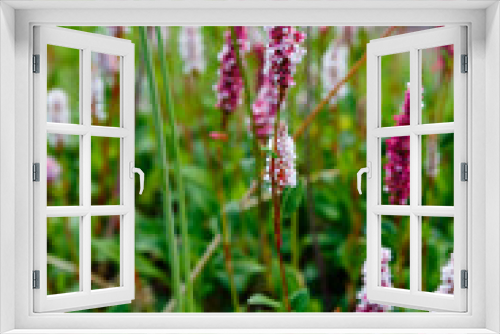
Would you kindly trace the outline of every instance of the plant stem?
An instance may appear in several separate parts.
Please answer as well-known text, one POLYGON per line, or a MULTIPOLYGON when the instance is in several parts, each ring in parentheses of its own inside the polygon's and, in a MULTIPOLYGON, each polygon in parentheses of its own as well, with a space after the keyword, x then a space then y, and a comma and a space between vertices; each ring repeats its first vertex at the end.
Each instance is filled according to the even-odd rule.
POLYGON ((291 217, 291 245, 292 263, 295 269, 299 271, 299 256, 298 235, 297 216, 297 212, 294 212, 291 217))
POLYGON ((164 123, 158 104, 154 77, 152 65, 147 43, 147 33, 145 27, 139 27, 139 32, 144 62, 146 65, 146 76, 148 80, 150 99, 153 110, 153 119, 156 136, 158 153, 157 156, 159 166, 162 171, 162 183, 164 183, 163 210, 163 216, 166 226, 167 241, 170 259, 172 280, 172 286, 174 297, 178 302, 179 310, 182 310, 183 299, 181 294, 180 273, 179 261, 175 231, 175 223, 172 211, 171 202, 170 184, 167 163, 165 137, 162 126, 164 123))
POLYGON ((235 51, 237 66, 238 66, 243 83, 244 91, 244 103, 250 122, 253 135, 253 150, 256 161, 255 172, 257 183, 257 197, 258 201, 257 210, 257 214, 260 231, 261 255, 267 270, 266 276, 269 284, 272 280, 271 273, 271 254, 268 241, 267 220, 265 215, 265 211, 262 198, 263 180, 263 176, 261 172, 263 167, 262 158, 262 154, 258 140, 257 129, 253 115, 251 105, 251 101, 250 90, 248 86, 248 81, 246 76, 246 72, 243 67, 242 61, 240 55, 234 27, 231 27, 231 34, 233 47, 235 51))
POLYGON ((194 312, 193 283, 188 279, 191 271, 190 258, 190 248, 188 232, 188 228, 185 193, 181 171, 180 153, 177 128, 174 116, 175 112, 174 105, 170 88, 166 63, 166 58, 163 53, 163 40, 161 34, 161 29, 157 25, 156 29, 158 44, 158 55, 161 65, 165 94, 167 113, 169 120, 169 124, 171 128, 171 141, 174 157, 174 173, 177 183, 177 189, 179 200, 179 211, 180 219, 183 260, 183 269, 186 288, 186 295, 187 299, 186 308, 187 312, 194 312))
POLYGON ((220 163, 219 171, 220 177, 219 186, 217 190, 217 194, 219 202, 222 225, 223 247, 224 259, 228 276, 230 288, 231 297, 234 309, 237 312, 239 312, 239 301, 234 279, 234 275, 232 263, 231 248, 231 241, 229 228, 227 220, 227 216, 224 207, 225 200, 224 197, 224 177, 223 168, 224 160, 223 150, 222 146, 226 146, 222 143, 218 148, 219 163, 220 163))
MULTIPOLYGON (((331 306, 330 296, 324 259, 320 247, 318 237, 318 227, 316 221, 316 217, 313 196, 313 185, 310 181, 312 153, 311 146, 311 137, 308 129, 305 130, 305 163, 306 193, 307 215, 310 226, 312 237, 316 264, 319 272, 321 289, 323 297, 323 303, 324 311, 329 311, 331 306)), ((307 91, 306 110, 308 114, 312 106, 314 95, 313 89, 315 87, 311 73, 312 58, 313 52, 312 45, 312 41, 309 37, 306 41, 307 52, 306 53, 306 68, 307 91)), ((307 35, 311 37, 312 33, 311 27, 307 27, 307 35)))

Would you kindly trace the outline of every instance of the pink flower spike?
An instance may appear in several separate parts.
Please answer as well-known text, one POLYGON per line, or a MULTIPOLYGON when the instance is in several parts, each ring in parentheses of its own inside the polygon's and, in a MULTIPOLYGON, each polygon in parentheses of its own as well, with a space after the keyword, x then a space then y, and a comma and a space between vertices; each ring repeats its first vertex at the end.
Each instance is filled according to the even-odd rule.
MULTIPOLYGON (((243 79, 237 64, 236 53, 233 46, 232 39, 232 30, 230 29, 225 32, 224 37, 225 41, 222 50, 219 54, 219 59, 221 63, 219 74, 219 81, 215 87, 217 94, 217 107, 221 109, 221 111, 227 114, 233 113, 242 102, 241 95, 243 88, 243 79)), ((234 27, 236 38, 238 43, 240 58, 249 48, 247 38, 246 27, 234 27)))

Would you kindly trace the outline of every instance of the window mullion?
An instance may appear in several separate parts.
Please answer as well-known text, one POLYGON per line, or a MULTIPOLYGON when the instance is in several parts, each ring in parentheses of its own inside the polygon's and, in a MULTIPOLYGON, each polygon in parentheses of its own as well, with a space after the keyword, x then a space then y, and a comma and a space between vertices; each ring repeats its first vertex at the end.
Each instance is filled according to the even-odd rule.
POLYGON ((420 136, 415 133, 415 129, 418 125, 420 112, 419 107, 421 103, 420 98, 421 94, 419 54, 418 49, 410 49, 410 126, 411 130, 410 137, 410 206, 411 210, 410 219, 410 290, 413 294, 418 291, 418 287, 420 280, 420 256, 419 252, 420 248, 419 232, 420 228, 419 224, 420 218, 415 214, 414 210, 420 203, 420 175, 419 171, 420 155, 420 136))
MULTIPOLYGON (((90 208, 91 202, 91 135, 89 130, 91 123, 91 52, 88 48, 84 48, 82 54, 82 65, 81 70, 82 86, 81 84, 82 103, 81 116, 83 125, 87 130, 82 138, 82 157, 81 161, 82 179, 81 196, 84 207, 90 208)), ((91 289, 91 216, 89 211, 82 217, 81 234, 81 247, 80 247, 82 263, 81 267, 81 283, 83 283, 83 291, 90 293, 91 289)))

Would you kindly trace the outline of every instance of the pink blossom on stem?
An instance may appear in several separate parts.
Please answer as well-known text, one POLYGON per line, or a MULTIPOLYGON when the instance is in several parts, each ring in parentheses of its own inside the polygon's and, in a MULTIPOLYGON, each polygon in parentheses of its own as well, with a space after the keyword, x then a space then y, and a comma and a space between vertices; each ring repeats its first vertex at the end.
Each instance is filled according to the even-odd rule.
MULTIPOLYGON (((276 152, 277 156, 274 163, 274 170, 272 170, 272 157, 268 155, 267 160, 266 174, 264 176, 264 181, 271 183, 271 175, 274 175, 274 179, 276 180, 277 190, 279 194, 286 186, 295 187, 297 182, 297 175, 295 167, 296 154, 295 147, 293 140, 288 133, 287 125, 282 121, 278 127, 276 152)), ((270 138, 268 146, 270 150, 273 150, 274 138, 270 138)))
POLYGON ((291 26, 276 26, 274 27, 267 28, 269 35, 269 44, 267 50, 267 58, 268 60, 266 66, 268 67, 270 78, 274 84, 278 86, 280 89, 285 90, 289 87, 294 85, 293 75, 297 65, 301 60, 306 51, 298 44, 303 42, 306 36, 304 33, 291 26))
POLYGON ((56 181, 59 177, 61 171, 61 167, 57 160, 53 157, 51 156, 47 156, 47 182, 51 183, 56 181))
MULTIPOLYGON (((402 136, 389 138, 385 140, 386 146, 386 154, 388 158, 388 162, 383 166, 386 173, 384 180, 384 190, 390 194, 389 199, 390 204, 397 204, 404 205, 409 197, 410 193, 410 136, 402 136)), ((410 90, 407 88, 401 114, 393 116, 397 126, 410 125, 410 90)))
MULTIPOLYGON (((392 310, 392 307, 388 305, 383 305, 372 303, 368 300, 367 295, 366 260, 363 266, 362 270, 363 284, 362 288, 357 295, 358 303, 356 307, 356 312, 386 312, 392 310)), ((389 264, 391 260, 391 250, 382 246, 381 253, 381 270, 380 283, 382 287, 392 287, 392 279, 389 264)))
POLYGON ((257 98, 252 107, 253 115, 257 131, 257 136, 262 139, 268 138, 273 132, 275 119, 279 103, 279 92, 282 92, 283 99, 288 88, 294 84, 293 75, 297 65, 301 60, 306 50, 299 45, 305 38, 305 34, 290 26, 266 27, 269 35, 269 43, 266 50, 264 63, 261 73, 261 83, 257 98))
MULTIPOLYGON (((241 93, 243 89, 243 80, 237 63, 235 51, 233 45, 231 33, 231 28, 225 32, 224 38, 225 39, 222 51, 219 54, 219 59, 221 62, 221 67, 219 71, 219 81, 215 88, 218 100, 217 106, 225 114, 231 114, 236 110, 237 106, 241 104, 241 93)), ((234 27, 238 44, 240 56, 248 50, 248 43, 245 27, 234 27)))

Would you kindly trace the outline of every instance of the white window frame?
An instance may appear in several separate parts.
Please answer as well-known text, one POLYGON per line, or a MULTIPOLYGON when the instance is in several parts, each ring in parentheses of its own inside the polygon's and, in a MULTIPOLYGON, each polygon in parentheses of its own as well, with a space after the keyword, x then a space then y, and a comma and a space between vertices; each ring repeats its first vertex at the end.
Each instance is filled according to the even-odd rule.
POLYGON ((2 74, 0 82, 0 178, 2 185, 0 192, 0 260, 1 276, 0 329, 4 331, 15 329, 15 333, 58 332, 70 333, 77 329, 84 329, 90 333, 124 329, 131 333, 144 333, 159 329, 166 333, 182 332, 187 333, 247 333, 251 332, 286 333, 353 332, 391 332, 427 332, 437 328, 459 332, 489 333, 500 330, 498 315, 500 308, 499 288, 500 266, 499 256, 500 230, 498 226, 500 215, 500 175, 498 168, 500 161, 499 109, 500 69, 498 62, 500 51, 500 12, 497 4, 491 2, 431 1, 401 1, 395 2, 371 1, 369 6, 363 1, 314 2, 292 1, 285 3, 228 1, 221 4, 215 1, 208 4, 196 1, 185 4, 167 1, 152 2, 148 1, 94 2, 32 2, 4 1, 0 6, 0 67, 2 74), (271 24, 318 25, 424 25, 461 24, 469 27, 469 78, 468 151, 470 156, 468 202, 469 267, 468 311, 464 313, 400 314, 201 314, 34 314, 31 281, 32 260, 31 256, 33 211, 30 196, 32 189, 31 175, 32 151, 32 105, 27 97, 32 96, 31 56, 32 27, 37 24, 70 25, 264 25, 271 24), (487 267, 484 260, 485 254, 495 254, 487 267), (15 146, 7 135, 14 135, 15 146), (15 188, 15 201, 10 198, 15 188))
MULTIPOLYGON (((367 46, 367 161, 372 170, 367 181, 367 296, 369 300, 377 303, 428 310, 441 310, 463 312, 467 309, 467 290, 461 287, 461 270, 467 270, 467 182, 461 180, 460 163, 467 163, 467 130, 466 126, 467 104, 467 73, 462 73, 461 56, 467 54, 466 26, 449 26, 373 40, 367 46), (421 218, 426 216, 431 217, 453 217, 454 294, 450 295, 421 291, 422 262, 421 218), (428 124, 422 124, 422 73, 421 50, 453 44, 454 51, 453 82, 454 117, 452 122, 428 124), (422 161, 422 135, 454 133, 454 147, 453 176, 454 202, 452 206, 434 206, 422 205, 421 195, 422 161), (406 126, 395 126, 383 127, 381 123, 382 110, 381 109, 381 59, 384 55, 408 53, 410 69, 410 123, 406 126), (381 222, 382 216, 407 216, 409 220, 409 230, 410 284, 409 289, 403 289, 380 286, 381 260, 381 222), (408 136, 410 140, 410 190, 409 205, 386 205, 381 202, 382 186, 382 158, 381 145, 383 138, 408 136)), ((391 249, 397 254, 399 249, 391 249)))
POLYGON ((135 219, 135 196, 133 172, 135 161, 135 98, 134 85, 135 81, 134 44, 127 40, 56 27, 36 26, 34 30, 34 53, 39 55, 39 73, 33 74, 34 92, 34 137, 33 158, 35 163, 39 163, 39 181, 33 184, 34 218, 34 269, 39 271, 39 288, 34 290, 34 312, 72 311, 128 303, 135 297, 135 249, 134 245, 135 219), (75 124, 47 122, 47 44, 79 50, 79 123, 75 124), (79 217, 79 291, 47 295, 47 217, 79 217), (79 204, 70 206, 47 206, 47 134, 79 135, 79 204), (120 70, 120 122, 118 127, 95 126, 91 124, 91 59, 92 51, 119 57, 120 70), (119 233, 120 259, 119 264, 119 286, 103 289, 91 289, 91 218, 95 216, 120 216, 119 233), (120 145, 119 175, 120 203, 116 205, 91 205, 91 138, 116 137, 118 138, 120 145))

